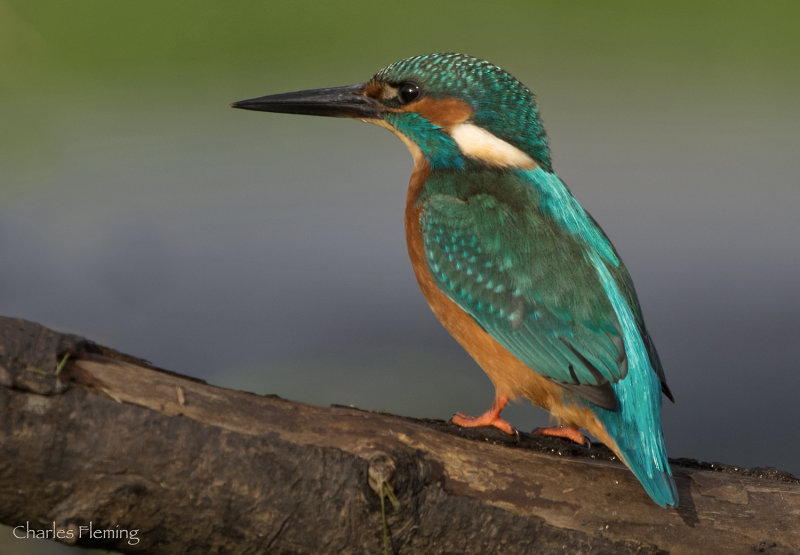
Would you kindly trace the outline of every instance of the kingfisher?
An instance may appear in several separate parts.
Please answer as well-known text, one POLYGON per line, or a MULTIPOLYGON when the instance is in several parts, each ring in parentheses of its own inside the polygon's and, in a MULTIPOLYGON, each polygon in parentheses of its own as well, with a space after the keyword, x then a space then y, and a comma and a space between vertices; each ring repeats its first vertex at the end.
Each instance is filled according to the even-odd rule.
POLYGON ((500 414, 509 401, 524 398, 550 412, 557 425, 536 432, 566 438, 581 444, 588 443, 581 429, 603 442, 630 468, 654 502, 663 507, 678 505, 678 495, 668 462, 661 425, 662 394, 674 402, 656 349, 646 327, 631 277, 608 237, 553 170, 550 148, 534 94, 513 76, 492 63, 461 53, 435 53, 403 59, 384 68, 364 83, 262 96, 233 103, 234 108, 283 113, 354 118, 389 129, 401 139, 411 152, 414 164, 406 199, 404 221, 409 256, 420 288, 436 317, 487 374, 496 389, 491 408, 480 416, 454 415, 451 421, 464 427, 493 426, 509 434, 515 430, 500 414))

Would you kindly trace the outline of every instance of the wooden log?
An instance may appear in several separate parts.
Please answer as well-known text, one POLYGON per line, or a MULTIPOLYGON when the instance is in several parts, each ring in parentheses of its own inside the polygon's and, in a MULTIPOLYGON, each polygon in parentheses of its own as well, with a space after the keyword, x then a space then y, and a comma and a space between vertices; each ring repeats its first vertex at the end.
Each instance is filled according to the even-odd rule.
POLYGON ((384 550, 384 520, 379 492, 394 491, 397 507, 385 500, 388 551, 395 553, 800 553, 800 479, 774 469, 745 469, 686 460, 671 461, 682 502, 678 509, 661 509, 650 500, 631 473, 600 444, 588 449, 557 439, 520 434, 513 438, 492 430, 464 430, 443 421, 423 421, 343 407, 318 407, 212 386, 198 380, 169 372, 75 336, 60 334, 28 321, 0 317, 0 521, 15 528, 15 534, 50 531, 65 543, 129 552, 312 553, 378 553, 384 550))

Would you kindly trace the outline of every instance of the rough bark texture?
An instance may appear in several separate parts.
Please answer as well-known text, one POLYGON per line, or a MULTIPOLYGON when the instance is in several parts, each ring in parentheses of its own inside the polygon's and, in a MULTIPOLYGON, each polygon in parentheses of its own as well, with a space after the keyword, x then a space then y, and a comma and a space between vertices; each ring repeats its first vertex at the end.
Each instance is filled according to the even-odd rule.
POLYGON ((634 477, 602 445, 586 449, 560 440, 522 434, 512 439, 490 430, 465 431, 442 421, 422 421, 342 407, 323 408, 211 386, 194 379, 157 369, 144 362, 71 335, 63 335, 26 321, 0 317, 0 520, 7 525, 73 531, 70 543, 129 552, 168 553, 377 553, 383 551, 383 522, 378 484, 385 479, 396 495, 400 505, 385 504, 392 553, 800 553, 800 480, 772 469, 743 469, 684 460, 672 462, 681 499, 680 509, 662 509, 652 503, 634 477), (138 544, 125 539, 78 537, 79 527, 91 523, 95 529, 138 530, 138 544))

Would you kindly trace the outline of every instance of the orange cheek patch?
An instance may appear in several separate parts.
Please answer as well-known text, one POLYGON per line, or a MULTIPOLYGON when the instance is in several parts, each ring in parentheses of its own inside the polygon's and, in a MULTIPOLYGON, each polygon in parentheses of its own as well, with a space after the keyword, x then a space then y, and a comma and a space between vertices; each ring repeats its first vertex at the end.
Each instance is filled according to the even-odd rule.
POLYGON ((383 87, 379 82, 373 79, 366 84, 364 88, 364 95, 375 98, 380 97, 382 93, 383 87))
POLYGON ((418 101, 410 104, 404 110, 418 113, 431 122, 443 128, 448 129, 465 121, 473 115, 473 110, 467 103, 453 98, 436 98, 426 97, 418 101))

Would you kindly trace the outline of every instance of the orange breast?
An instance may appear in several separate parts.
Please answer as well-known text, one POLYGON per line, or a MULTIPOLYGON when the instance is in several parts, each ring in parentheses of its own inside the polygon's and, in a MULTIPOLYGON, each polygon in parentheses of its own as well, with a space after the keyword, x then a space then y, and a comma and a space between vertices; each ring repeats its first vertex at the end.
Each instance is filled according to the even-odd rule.
POLYGON ((409 256, 419 285, 433 312, 448 331, 486 372, 496 389, 496 396, 507 395, 513 399, 524 397, 536 405, 550 411, 561 424, 577 426, 586 430, 609 446, 614 445, 590 410, 570 402, 572 395, 554 382, 543 377, 521 362, 478 325, 473 318, 442 292, 435 283, 427 267, 420 225, 421 210, 416 204, 430 170, 425 160, 417 160, 410 182, 406 201, 405 226, 409 256))

